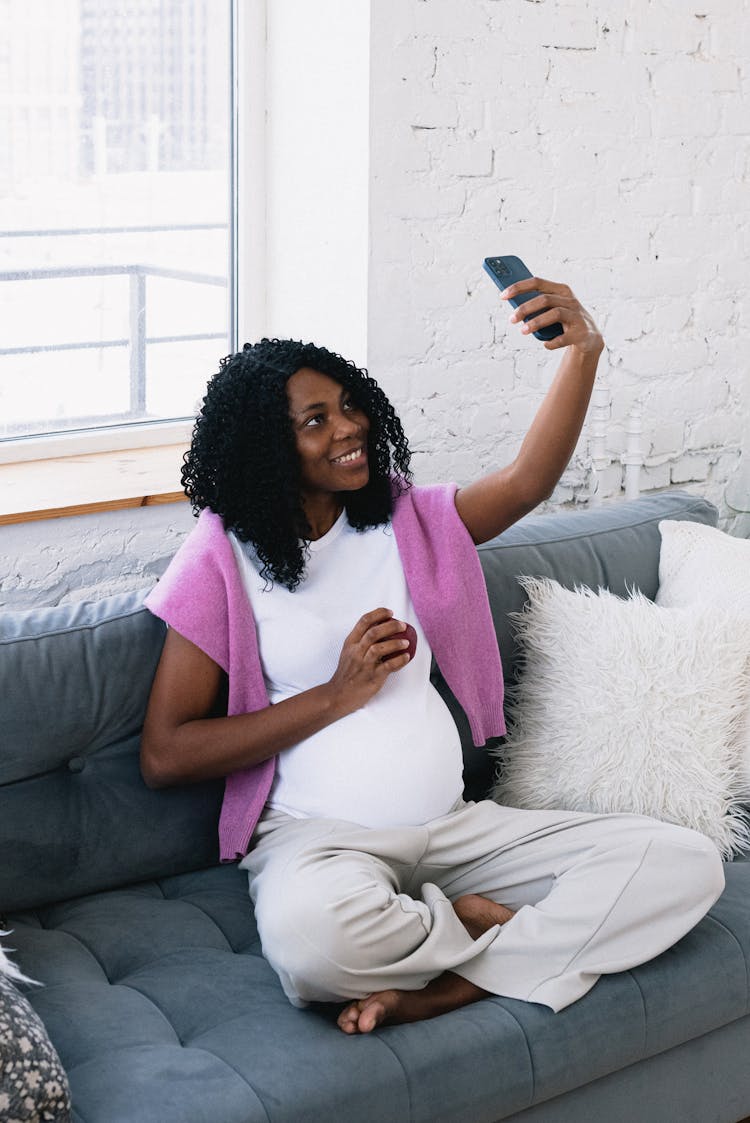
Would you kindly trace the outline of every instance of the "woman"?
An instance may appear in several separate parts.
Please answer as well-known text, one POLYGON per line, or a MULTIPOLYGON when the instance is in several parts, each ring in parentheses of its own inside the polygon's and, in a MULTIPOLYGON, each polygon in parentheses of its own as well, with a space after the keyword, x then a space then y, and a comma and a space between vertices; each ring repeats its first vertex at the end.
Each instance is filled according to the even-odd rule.
POLYGON ((585 414, 604 341, 569 287, 534 278, 506 288, 503 299, 537 288, 539 295, 509 317, 526 334, 559 320, 564 333, 544 346, 565 349, 559 371, 513 463, 464 487, 411 487, 408 448, 399 420, 374 380, 339 357, 314 346, 267 339, 226 360, 208 388, 182 479, 200 519, 147 603, 170 625, 149 704, 142 745, 142 770, 150 786, 227 776, 220 826, 222 857, 246 868, 263 948, 292 1003, 343 1001, 339 1024, 346 1033, 369 1032, 379 1024, 427 1018, 493 993, 539 1002, 557 1011, 589 990, 601 973, 626 969, 663 951, 697 923, 721 892, 723 877, 717 849, 700 834, 640 817, 524 811, 462 800, 460 744, 454 722, 428 679, 432 654, 467 714, 477 746, 503 732, 501 668, 476 546, 500 533, 549 495, 573 452, 585 414), (406 637, 407 622, 418 634, 413 654, 406 637))

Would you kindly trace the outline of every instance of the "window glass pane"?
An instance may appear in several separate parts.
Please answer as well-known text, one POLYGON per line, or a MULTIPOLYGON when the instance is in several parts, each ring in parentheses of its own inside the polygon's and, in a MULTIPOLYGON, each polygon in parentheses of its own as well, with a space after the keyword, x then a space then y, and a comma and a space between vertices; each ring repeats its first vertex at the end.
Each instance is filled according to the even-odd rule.
POLYGON ((230 0, 0 0, 0 148, 0 299, 3 328, 0 338, 0 438, 192 415, 219 356, 228 352, 230 0))

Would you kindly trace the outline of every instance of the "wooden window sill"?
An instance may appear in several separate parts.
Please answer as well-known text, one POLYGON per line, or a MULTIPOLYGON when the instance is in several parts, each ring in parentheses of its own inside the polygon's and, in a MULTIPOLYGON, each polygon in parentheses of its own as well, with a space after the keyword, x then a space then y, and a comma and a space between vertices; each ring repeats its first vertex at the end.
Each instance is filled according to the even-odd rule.
POLYGON ((180 484, 182 458, 187 446, 182 443, 134 449, 93 453, 0 465, 0 525, 183 501, 185 497, 180 484))

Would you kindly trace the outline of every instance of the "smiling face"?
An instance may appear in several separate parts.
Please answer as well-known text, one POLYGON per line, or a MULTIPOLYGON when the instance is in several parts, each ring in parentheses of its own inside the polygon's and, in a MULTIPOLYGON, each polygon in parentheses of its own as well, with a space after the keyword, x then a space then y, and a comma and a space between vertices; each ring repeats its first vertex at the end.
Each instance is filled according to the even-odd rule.
POLYGON ((348 390, 330 377, 310 368, 302 368, 288 379, 286 389, 296 446, 299 457, 304 507, 312 526, 317 513, 338 511, 337 492, 358 490, 368 483, 367 437, 370 425, 367 415, 355 405, 348 390))

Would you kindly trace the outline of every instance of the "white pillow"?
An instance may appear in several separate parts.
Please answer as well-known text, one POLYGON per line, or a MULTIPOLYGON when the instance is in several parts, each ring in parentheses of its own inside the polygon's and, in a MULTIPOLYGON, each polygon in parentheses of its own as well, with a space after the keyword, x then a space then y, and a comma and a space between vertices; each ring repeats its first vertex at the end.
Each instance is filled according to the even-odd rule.
POLYGON ((688 826, 710 836, 725 857, 749 844, 750 832, 740 802, 732 741, 741 712, 741 700, 750 686, 745 629, 728 614, 687 608, 664 609, 635 591, 627 601, 604 590, 567 590, 552 580, 529 578, 521 579, 530 601, 517 617, 524 664, 519 684, 511 691, 511 734, 498 754, 503 764, 492 796, 499 802, 525 808, 558 808, 599 812, 633 812, 688 826))
MULTIPOLYGON (((33 982, 29 978, 25 976, 9 958, 1 946, 0 949, 0 975, 3 975, 18 982, 33 982)), ((0 930, 0 936, 8 936, 10 933, 0 930)))
MULTIPOLYGON (((666 608, 696 604, 731 612, 743 620, 747 638, 747 652, 750 657, 750 540, 733 537, 715 528, 694 522, 663 520, 658 524, 662 539, 659 568, 659 588, 655 601, 666 608)), ((739 769, 746 797, 750 797, 750 697, 749 693, 736 745, 739 769)))
POLYGON ((750 540, 733 537, 713 527, 693 522, 663 520, 658 524, 662 539, 659 566, 659 587, 656 597, 656 603, 665 607, 674 607, 711 602, 727 604, 750 619, 750 540))

